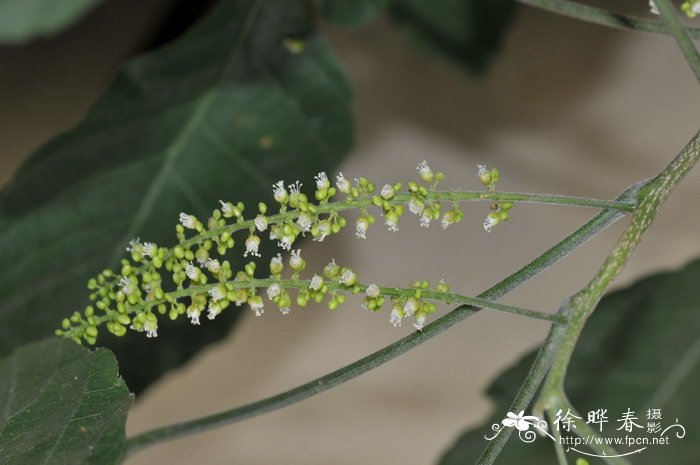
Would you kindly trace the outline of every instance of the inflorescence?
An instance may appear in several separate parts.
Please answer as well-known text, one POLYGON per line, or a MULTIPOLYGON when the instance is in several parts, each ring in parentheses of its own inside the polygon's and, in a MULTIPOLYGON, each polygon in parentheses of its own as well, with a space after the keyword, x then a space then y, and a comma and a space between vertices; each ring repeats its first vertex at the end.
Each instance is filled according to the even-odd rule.
MULTIPOLYGON (((314 203, 303 193, 299 182, 287 185, 282 180, 273 185, 273 198, 280 205, 278 214, 269 215, 267 205, 260 203, 255 217, 244 218, 245 204, 221 201, 205 224, 192 214, 181 212, 176 230, 178 244, 173 249, 134 239, 126 249, 131 259, 122 259, 119 273, 108 269, 87 282, 93 304, 63 320, 57 335, 95 344, 101 324, 113 335, 123 336, 129 328, 150 337, 157 337, 159 315, 167 315, 172 321, 185 314, 193 325, 199 325, 202 314, 212 320, 229 307, 247 304, 257 316, 263 315, 266 298, 274 303, 285 316, 290 312, 293 300, 302 307, 311 301, 319 303, 326 300, 329 309, 334 310, 345 301, 347 294, 365 293, 363 308, 378 312, 387 300, 391 301, 390 323, 399 327, 404 319, 411 318, 416 329, 421 330, 428 315, 436 311, 435 301, 453 302, 468 298, 450 293, 443 279, 432 287, 428 281, 415 281, 408 289, 386 288, 360 282, 356 271, 331 261, 321 272, 307 279, 300 278, 306 264, 299 249, 292 249, 301 236, 310 235, 317 242, 341 231, 348 222, 339 212, 354 209, 361 211, 355 225, 356 237, 364 239, 375 218, 367 209, 374 207, 381 209, 385 226, 391 231, 396 231, 405 206, 418 217, 421 225, 426 227, 438 219, 444 229, 462 220, 458 192, 439 192, 434 189, 445 176, 440 172, 434 173, 424 160, 417 168, 421 180, 408 182, 408 191, 401 192, 402 183, 384 185, 378 192, 374 183, 363 177, 351 182, 339 172, 334 187, 324 171, 315 176, 314 203), (291 256, 285 261, 279 252, 269 261, 269 278, 255 278, 256 263, 252 261, 236 272, 231 262, 222 257, 235 245, 234 232, 246 232, 244 257, 260 257, 261 235, 265 233, 291 256), (443 212, 442 201, 451 201, 451 207, 443 212), (346 196, 343 201, 330 202, 338 194, 346 196), (283 272, 288 265, 291 276, 283 279, 283 272), (296 298, 291 297, 290 290, 296 290, 296 298)), ((486 232, 508 218, 511 202, 495 201, 483 225, 486 232)), ((488 192, 493 192, 499 177, 498 171, 478 165, 478 177, 488 192)), ((484 199, 482 193, 465 193, 461 200, 484 199)))

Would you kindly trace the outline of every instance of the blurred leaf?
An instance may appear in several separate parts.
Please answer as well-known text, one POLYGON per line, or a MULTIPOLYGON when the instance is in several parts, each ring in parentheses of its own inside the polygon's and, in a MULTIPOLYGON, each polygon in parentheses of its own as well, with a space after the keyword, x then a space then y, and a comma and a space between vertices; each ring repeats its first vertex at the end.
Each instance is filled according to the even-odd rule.
POLYGON ((456 64, 473 73, 484 72, 499 45, 515 9, 515 2, 511 0, 440 0, 436 1, 412 0, 393 0, 389 6, 393 17, 413 39, 428 49, 444 56, 456 64))
POLYGON ((322 0, 321 7, 321 12, 325 18, 342 26, 352 27, 361 25, 372 19, 388 4, 389 0, 322 0))
POLYGON ((102 0, 0 0, 0 42, 15 43, 25 42, 37 37, 56 33, 68 27, 98 4, 102 0))
MULTIPOLYGON (((87 304, 86 280, 103 268, 117 266, 129 239, 136 237, 166 245, 176 244, 174 229, 179 211, 187 211, 206 219, 221 199, 245 202, 249 210, 255 210, 258 201, 271 201, 273 181, 299 179, 313 186, 313 172, 332 170, 351 147, 353 129, 349 108, 350 92, 336 59, 321 40, 309 30, 307 18, 296 2, 285 1, 225 0, 204 22, 170 45, 129 62, 79 126, 52 141, 31 156, 0 196, 0 356, 24 343, 51 335, 62 319, 87 304), (293 38, 295 47, 284 46, 293 38)), ((223 337, 240 311, 225 312, 214 322, 193 328, 184 320, 172 322, 162 317, 157 341, 135 336, 108 342, 120 362, 122 374, 133 392, 138 392, 164 372, 183 363, 203 347, 223 337)))
MULTIPOLYGON (((678 439, 669 431, 671 444, 650 447, 630 460, 636 465, 694 465, 700 462, 700 421, 696 398, 700 388, 700 285, 700 259, 675 272, 658 274, 639 281, 629 288, 612 293, 604 298, 584 329, 568 372, 566 390, 577 409, 585 417, 587 412, 601 408, 608 409, 609 424, 604 429, 605 436, 612 436, 620 425, 615 421, 629 408, 636 412, 642 425, 646 424, 646 411, 651 408, 663 410, 662 422, 666 427, 677 419, 688 431, 684 439, 678 439)), ((504 417, 534 358, 533 352, 497 379, 487 391, 495 405, 494 412, 488 421, 460 437, 441 459, 440 465, 473 464, 486 445, 485 435, 492 435, 491 424, 500 422, 504 417)), ((554 447, 548 438, 539 438, 532 444, 525 444, 514 435, 496 462, 500 464, 538 465, 555 462, 554 447)), ((590 465, 603 465, 601 460, 588 457, 590 465)))
POLYGON ((0 417, 0 463, 7 465, 51 464, 56 465, 106 465, 118 463, 124 449, 126 416, 133 399, 119 375, 116 360, 108 350, 102 349, 91 352, 70 341, 57 338, 53 338, 18 348, 12 356, 0 360, 0 417))

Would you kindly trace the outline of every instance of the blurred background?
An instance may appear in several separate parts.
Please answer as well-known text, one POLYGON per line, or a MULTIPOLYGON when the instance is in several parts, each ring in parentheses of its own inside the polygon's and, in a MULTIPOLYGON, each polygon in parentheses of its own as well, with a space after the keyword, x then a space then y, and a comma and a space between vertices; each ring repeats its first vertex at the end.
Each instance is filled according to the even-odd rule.
MULTIPOLYGON (((324 26, 323 32, 340 57, 354 89, 353 107, 357 125, 356 146, 340 167, 347 178, 368 176, 380 184, 415 178, 415 166, 424 159, 446 174, 445 188, 477 189, 476 164, 500 168, 502 190, 613 198, 627 185, 656 174, 698 129, 698 86, 671 38, 606 29, 523 7, 519 10, 487 75, 471 78, 437 56, 415 49, 384 16, 357 29, 324 26)), ((432 464, 465 427, 480 423, 492 409, 483 391, 495 376, 541 342, 548 328, 545 323, 484 311, 386 365, 330 391, 286 409, 231 426, 148 449, 126 462, 130 465, 159 463, 246 464, 432 464)), ((351 299, 336 313, 315 305, 283 317, 271 309, 261 318, 244 317, 227 339, 206 349, 187 365, 163 377, 138 399, 127 421, 130 434, 254 401, 290 388, 360 358, 411 332, 411 325, 393 329, 386 313, 362 312, 359 299, 351 299)), ((23 45, 0 47, 0 185, 6 184, 25 157, 53 136, 77 124, 125 58, 178 34, 199 9, 174 0, 106 1, 64 33, 23 45)), ((465 221, 445 231, 436 226, 421 229, 414 217, 405 216, 396 235, 376 226, 363 241, 348 230, 319 244, 301 244, 308 270, 320 269, 333 258, 358 270, 364 281, 399 285, 415 279, 444 277, 455 291, 473 296, 523 265, 590 218, 592 210, 550 206, 515 206, 510 220, 487 235, 481 226, 488 204, 465 204, 465 221)), ((655 270, 673 269, 700 255, 700 213, 695 203, 700 196, 700 172, 695 170, 675 193, 617 283, 619 287, 655 270)), ((549 312, 590 278, 620 233, 620 223, 502 301, 549 312)))

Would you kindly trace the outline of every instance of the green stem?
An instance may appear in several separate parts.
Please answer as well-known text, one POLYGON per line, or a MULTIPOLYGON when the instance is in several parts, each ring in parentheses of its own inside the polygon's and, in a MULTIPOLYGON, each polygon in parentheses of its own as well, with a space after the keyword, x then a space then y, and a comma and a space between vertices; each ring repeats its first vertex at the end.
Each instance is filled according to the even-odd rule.
MULTIPOLYGON (((696 133, 694 137, 675 159, 656 177, 649 181, 632 187, 620 196, 633 195, 638 199, 639 205, 633 214, 633 218, 615 249, 606 259, 600 271, 586 289, 564 302, 558 313, 569 316, 571 322, 566 325, 557 325, 552 327, 529 372, 508 411, 518 412, 528 407, 545 375, 549 372, 535 409, 536 414, 558 404, 560 400, 566 398, 563 388, 563 382, 572 353, 584 324, 608 285, 619 272, 655 215, 658 208, 668 195, 672 189, 698 160, 698 140, 700 133, 696 133), (590 298, 586 301, 581 296, 590 298)), ((476 465, 492 465, 510 437, 511 429, 507 429, 487 444, 476 465)))
MULTIPOLYGON (((583 418, 565 395, 556 407, 557 411, 567 412, 568 411, 574 416, 573 421, 573 432, 579 437, 583 439, 590 438, 600 438, 600 436, 583 418)), ((629 461, 624 457, 620 456, 619 451, 610 445, 606 445, 604 441, 588 441, 587 446, 595 453, 600 456, 606 456, 601 458, 609 465, 630 465, 629 461)), ((550 409, 549 412, 554 412, 556 409, 550 409)))
POLYGON ((552 402, 556 404, 563 392, 565 375, 576 344, 586 322, 595 309, 602 296, 613 280, 620 272, 654 219, 660 207, 677 184, 697 162, 700 155, 700 133, 697 133, 675 159, 656 177, 649 182, 640 192, 638 205, 631 216, 631 220, 614 249, 606 258, 598 272, 585 288, 572 297, 570 321, 544 386, 541 400, 545 410, 552 402))
MULTIPOLYGON (((526 409, 530 404, 548 371, 555 352, 566 330, 566 325, 555 325, 550 330, 531 367, 529 372, 509 408, 509 412, 518 412, 526 409)), ((489 441, 478 460, 476 465, 492 465, 509 439, 512 429, 504 429, 494 440, 489 441)), ((618 196, 617 200, 628 200, 635 199, 641 189, 647 184, 645 180, 630 187, 618 196)), ((558 314, 567 316, 570 309, 567 301, 560 307, 558 314)), ((602 212, 588 224, 607 220, 603 217, 609 212, 602 212)), ((541 413, 535 413, 541 417, 541 413)))
POLYGON ((555 416, 554 412, 550 410, 546 413, 548 413, 549 421, 552 426, 551 428, 554 439, 554 444, 558 462, 559 465, 568 465, 568 463, 563 446, 561 439, 561 433, 559 429, 554 427, 555 420, 555 416))
POLYGON ((675 38, 688 63, 693 71, 698 82, 700 82, 700 56, 690 36, 689 32, 681 21, 674 5, 668 0, 654 0, 657 7, 665 22, 675 38))
MULTIPOLYGON (((614 13, 603 9, 566 0, 516 0, 522 3, 534 7, 562 15, 592 23, 625 30, 634 30, 668 35, 672 33, 667 26, 657 21, 644 19, 638 17, 614 13)), ((700 28, 689 28, 689 33, 692 38, 696 39, 700 38, 700 28)))
MULTIPOLYGON (((475 313, 475 309, 463 304, 432 323, 425 326, 422 331, 413 333, 353 363, 322 377, 286 392, 241 407, 182 423, 155 429, 130 438, 127 444, 126 454, 130 455, 146 447, 179 437, 204 431, 220 426, 230 424, 290 405, 322 392, 362 374, 394 358, 432 338, 475 313)), ((622 212, 610 209, 601 212, 580 228, 525 266, 482 293, 479 298, 494 300, 500 298, 564 257, 601 231, 624 216, 622 212)), ((639 186, 633 186, 618 197, 615 201, 627 204, 634 201, 639 186)), ((502 436, 510 432, 505 430, 502 436)))

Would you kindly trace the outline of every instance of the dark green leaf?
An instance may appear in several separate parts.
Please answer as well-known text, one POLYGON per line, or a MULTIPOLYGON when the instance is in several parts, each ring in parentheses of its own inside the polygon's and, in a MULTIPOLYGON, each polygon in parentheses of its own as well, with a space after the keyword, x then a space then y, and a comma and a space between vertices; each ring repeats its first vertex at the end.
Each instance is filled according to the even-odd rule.
POLYGON ((0 0, 0 42, 15 43, 25 42, 37 37, 56 33, 71 25, 102 0, 0 0))
POLYGON ((350 27, 359 26, 375 17, 388 4, 389 0, 322 0, 321 5, 321 10, 324 17, 342 26, 346 26, 350 27))
POLYGON ((32 465, 37 464, 66 465, 106 465, 118 463, 124 449, 126 416, 133 400, 124 382, 119 376, 116 360, 108 350, 102 349, 91 352, 70 341, 53 338, 18 348, 11 356, 0 360, 0 463, 7 465, 32 465))
MULTIPOLYGON (((179 212, 186 211, 206 219, 221 199, 244 202, 254 214, 258 201, 271 201, 273 181, 300 179, 309 187, 314 172, 333 169, 352 144, 352 124, 349 108, 350 92, 337 61, 319 37, 310 32, 306 15, 295 1, 224 1, 203 23, 169 46, 129 62, 80 125, 34 153, 0 197, 0 354, 7 354, 16 346, 50 335, 64 317, 87 304, 86 280, 105 267, 115 267, 129 239, 137 237, 168 246, 176 244, 174 229, 179 212)), ((133 336, 108 344, 120 361, 122 374, 133 391, 138 392, 168 369, 180 365, 205 345, 223 337, 240 311, 233 310, 201 327, 190 327, 184 319, 172 322, 162 317, 157 341, 133 336)))
MULTIPOLYGON (((574 405, 585 416, 588 411, 604 408, 608 410, 609 423, 604 430, 605 436, 612 436, 620 425, 616 420, 629 408, 637 413, 638 423, 646 424, 646 411, 651 408, 662 409, 662 423, 666 426, 678 419, 688 432, 684 439, 672 437, 670 445, 650 447, 630 460, 636 465, 692 465, 700 463, 700 426, 696 398, 700 388, 700 285, 700 261, 696 261, 677 272, 660 274, 641 280, 629 288, 615 292, 605 297, 587 324, 575 352, 566 381, 566 389, 574 405)), ((494 414, 483 426, 462 435, 440 460, 441 465, 471 464, 475 462, 486 444, 485 435, 493 435, 489 425, 501 422, 534 357, 534 352, 498 378, 487 392, 495 404, 494 414)), ((532 444, 524 444, 514 435, 496 462, 504 464, 535 465, 555 462, 554 449, 550 439, 538 439, 532 444)), ((588 458, 591 465, 603 464, 597 459, 588 458)), ((572 463, 576 455, 570 455, 572 463)))
POLYGON ((474 73, 482 72, 486 68, 499 45, 506 28, 514 12, 515 4, 514 0, 441 0, 435 1, 413 0, 393 0, 390 7, 393 16, 409 35, 421 45, 446 57, 458 65, 474 73))

